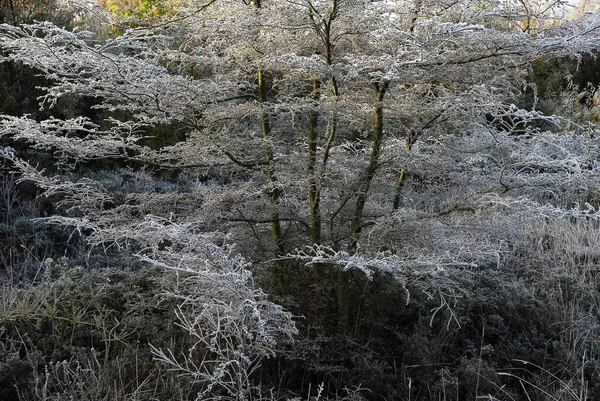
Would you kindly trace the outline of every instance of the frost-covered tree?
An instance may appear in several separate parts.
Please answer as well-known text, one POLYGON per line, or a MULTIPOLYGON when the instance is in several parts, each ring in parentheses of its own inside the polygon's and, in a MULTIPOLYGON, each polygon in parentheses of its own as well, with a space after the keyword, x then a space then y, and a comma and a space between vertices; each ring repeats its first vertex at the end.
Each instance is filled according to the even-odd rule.
MULTIPOLYGON (((525 112, 512 105, 524 84, 527 63, 537 58, 573 55, 591 51, 596 47, 594 16, 580 22, 556 25, 533 34, 510 28, 529 8, 467 2, 438 3, 370 3, 333 1, 315 3, 271 2, 248 5, 238 2, 187 4, 174 21, 156 27, 131 29, 118 37, 98 44, 88 32, 72 33, 47 23, 3 28, 3 46, 11 58, 33 66, 52 80, 40 105, 52 108, 60 98, 71 95, 99 98, 97 107, 113 115, 100 127, 85 119, 33 121, 25 117, 4 119, 3 134, 61 154, 61 161, 71 164, 104 157, 138 161, 153 168, 205 168, 217 177, 244 176, 230 185, 216 188, 205 205, 216 210, 211 217, 247 223, 259 229, 261 222, 269 222, 280 256, 304 244, 325 245, 354 254, 361 243, 366 252, 362 231, 399 209, 407 176, 453 180, 456 163, 448 152, 433 159, 414 149, 420 139, 439 153, 450 143, 467 137, 470 146, 480 147, 479 158, 494 141, 496 150, 486 186, 475 191, 490 192, 498 185, 506 189, 509 162, 498 138, 542 133, 533 120, 548 121, 542 114, 525 112), (185 132, 186 140, 156 151, 142 145, 145 130, 159 123, 185 132), (406 168, 409 163, 423 163, 425 157, 431 166, 406 168), (309 238, 302 240, 302 226, 308 227, 309 238), (431 169, 438 169, 438 177, 431 177, 431 169), (264 198, 270 199, 266 212, 264 198)), ((372 243, 368 248, 397 250, 396 244, 372 243)))
MULTIPOLYGON (((164 21, 138 22, 115 38, 100 39, 88 31, 69 31, 47 22, 0 26, 0 44, 6 55, 4 61, 28 64, 49 79, 39 106, 48 110, 73 97, 93 99, 100 118, 47 119, 39 122, 29 116, 4 116, 0 122, 0 138, 52 154, 56 166, 48 172, 36 168, 11 148, 1 152, 23 181, 33 182, 55 205, 57 213, 43 221, 71 227, 97 249, 121 250, 147 263, 185 271, 215 294, 216 304, 206 307, 185 298, 179 322, 204 349, 199 363, 190 357, 178 362, 166 351, 156 350, 158 357, 201 381, 209 393, 218 382, 234 397, 244 397, 251 387, 245 377, 254 371, 259 357, 271 355, 271 328, 290 317, 264 300, 264 293, 250 288, 246 270, 240 276, 200 269, 203 260, 218 267, 221 255, 237 243, 236 251, 255 262, 268 262, 264 282, 284 282, 292 270, 313 265, 317 282, 335 282, 336 331, 344 334, 359 330, 361 307, 352 299, 362 281, 375 274, 391 275, 404 288, 418 288, 440 304, 433 314, 445 310, 448 324, 461 322, 452 312, 453 300, 464 293, 452 274, 455 269, 499 267, 518 234, 525 213, 552 218, 595 216, 595 187, 598 183, 596 126, 581 126, 562 118, 519 107, 520 96, 529 88, 525 78, 533 60, 561 57, 578 57, 598 49, 600 17, 592 12, 577 20, 562 20, 565 5, 561 2, 487 1, 448 1, 276 0, 251 2, 219 0, 206 2, 184 1, 164 21), (168 129, 182 140, 167 146, 149 146, 148 137, 168 129), (244 290, 219 291, 210 285, 213 276, 245 285, 244 290), (150 175, 178 174, 179 183, 151 185, 150 175), (107 161, 133 169, 98 172, 98 165, 107 161), (211 331, 222 314, 239 320, 223 320, 227 332, 211 331), (208 322, 207 331, 198 330, 193 319, 208 322), (222 350, 223 341, 234 348, 222 350)), ((286 337, 294 330, 285 324, 279 335, 286 337)), ((96 7, 85 11, 113 18, 96 7)))

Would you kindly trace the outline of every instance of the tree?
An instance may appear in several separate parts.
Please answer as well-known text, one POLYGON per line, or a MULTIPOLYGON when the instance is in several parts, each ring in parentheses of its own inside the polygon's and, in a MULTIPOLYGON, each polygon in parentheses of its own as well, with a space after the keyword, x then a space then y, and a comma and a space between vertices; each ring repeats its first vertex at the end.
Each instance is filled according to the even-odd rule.
POLYGON ((0 23, 9 23, 14 25, 25 22, 31 21, 34 19, 42 19, 49 18, 57 7, 56 1, 52 0, 6 0, 0 8, 0 23))
MULTIPOLYGON (((45 175, 6 149, 3 154, 20 174, 21 181, 31 181, 43 191, 41 196, 56 200, 58 214, 44 221, 74 227, 95 247, 119 247, 155 265, 201 264, 206 255, 195 248, 236 242, 241 253, 256 262, 269 262, 273 256, 288 263, 265 272, 272 282, 282 282, 303 264, 318 266, 316 282, 336 281, 336 325, 339 334, 358 335, 362 327, 361 288, 373 274, 391 275, 403 287, 417 288, 440 303, 435 312, 446 313, 448 324, 461 322, 452 311, 453 299, 464 293, 451 274, 461 268, 498 265, 505 246, 472 233, 477 226, 493 237, 510 238, 511 226, 523 214, 504 219, 498 209, 515 204, 542 216, 583 215, 569 210, 569 202, 591 196, 596 181, 594 127, 572 126, 559 117, 517 108, 515 99, 524 89, 526 72, 533 60, 587 54, 598 48, 598 15, 588 14, 585 19, 560 23, 561 3, 442 1, 365 2, 356 0, 238 2, 184 2, 173 19, 151 26, 137 26, 101 43, 89 32, 72 32, 48 23, 1 27, 0 44, 10 59, 29 65, 50 79, 40 106, 51 109, 64 96, 94 97, 110 118, 96 122, 82 117, 36 121, 26 116, 2 118, 0 136, 54 154, 57 171, 45 175), (155 173, 201 174, 210 184, 167 195, 142 187, 135 195, 135 216, 128 195, 117 193, 118 172, 107 172, 104 180, 84 172, 82 176, 59 174, 67 167, 90 168, 97 159, 107 159, 155 173), (145 135, 159 123, 183 132, 186 140, 157 150, 144 145, 145 135)), ((209 350, 209 337, 184 318, 181 324, 209 350)), ((251 385, 232 379, 237 388, 231 397, 244 397, 251 385)), ((234 370, 234 375, 250 373, 257 364, 253 359, 244 371, 234 370)), ((160 360, 173 361, 168 353, 159 351, 160 360)), ((209 312, 191 308, 198 317, 209 312)), ((204 365, 193 374, 205 375, 204 365)), ((271 287, 281 293, 286 286, 271 287)))
POLYGON ((174 5, 170 2, 152 0, 130 1, 101 0, 99 3, 110 12, 123 17, 131 17, 135 18, 152 17, 156 18, 173 11, 174 5))

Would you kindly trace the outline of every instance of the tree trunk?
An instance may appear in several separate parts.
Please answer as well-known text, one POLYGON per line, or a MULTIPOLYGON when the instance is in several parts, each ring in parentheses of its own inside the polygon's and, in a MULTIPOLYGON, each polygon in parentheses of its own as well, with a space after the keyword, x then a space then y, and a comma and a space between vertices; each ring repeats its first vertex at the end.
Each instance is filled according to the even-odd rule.
MULTIPOLYGON (((276 245, 276 256, 285 254, 283 235, 278 208, 278 201, 280 194, 280 190, 277 186, 277 179, 273 165, 273 159, 271 146, 266 145, 264 155, 265 163, 265 171, 270 187, 269 195, 270 201, 270 210, 271 230, 274 241, 276 245)), ((260 66, 258 69, 258 101, 262 103, 266 101, 266 87, 264 79, 264 72, 260 66)), ((262 112, 260 116, 260 122, 262 137, 266 140, 269 136, 271 131, 269 118, 267 113, 262 112)))
MULTIPOLYGON (((310 230, 311 240, 313 244, 321 244, 321 223, 320 200, 320 185, 318 177, 316 175, 316 161, 317 141, 318 137, 317 130, 319 113, 315 111, 311 111, 309 118, 308 139, 307 171, 309 176, 309 198, 311 213, 311 225, 310 230)), ((319 96, 319 81, 315 79, 313 82, 312 99, 317 100, 319 96)))
MULTIPOLYGON (((398 179, 396 185, 395 195, 393 203, 393 210, 399 209, 401 192, 406 178, 406 169, 402 168, 398 174, 398 179)), ((412 148, 412 144, 409 136, 405 143, 405 149, 409 152, 412 148)))
POLYGON ((350 231, 351 237, 349 249, 351 253, 356 250, 357 240, 356 236, 361 230, 362 219, 365 203, 372 180, 379 164, 380 151, 383 138, 383 99, 389 85, 388 80, 375 84, 376 96, 376 103, 374 111, 373 135, 372 150, 367 167, 361 175, 357 191, 358 190, 357 198, 351 220, 351 226, 350 231))
MULTIPOLYGON (((357 244, 357 236, 360 232, 362 228, 362 219, 365 203, 372 180, 379 164, 379 159, 383 135, 383 98, 389 86, 389 81, 383 81, 375 84, 375 94, 376 104, 374 110, 373 136, 372 149, 368 164, 364 171, 361 175, 358 190, 357 198, 351 220, 350 235, 349 252, 352 253, 356 252, 357 244)), ((339 269, 338 274, 337 288, 338 316, 338 333, 343 334, 348 332, 349 310, 350 306, 349 301, 348 285, 350 272, 339 269)))

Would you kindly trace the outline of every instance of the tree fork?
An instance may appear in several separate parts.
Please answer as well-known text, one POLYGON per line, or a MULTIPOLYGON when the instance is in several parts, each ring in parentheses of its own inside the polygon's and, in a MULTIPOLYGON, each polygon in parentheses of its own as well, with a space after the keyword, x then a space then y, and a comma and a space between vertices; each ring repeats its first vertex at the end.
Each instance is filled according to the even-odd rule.
MULTIPOLYGON (((437 113, 428 121, 423 125, 419 132, 409 128, 407 137, 405 141, 404 148, 409 152, 411 151, 413 146, 417 141, 422 131, 430 127, 445 113, 445 109, 443 109, 437 113)), ((393 210, 398 210, 400 203, 400 195, 405 182, 406 176, 406 170, 407 169, 403 168, 399 171, 396 186, 395 195, 393 203, 393 210)))
MULTIPOLYGON (((327 20, 324 25, 323 46, 327 65, 332 67, 333 59, 332 54, 333 46, 331 39, 331 25, 337 14, 337 0, 334 0, 332 10, 327 20)), ((322 161, 322 168, 324 172, 327 163, 332 145, 336 135, 337 123, 336 119, 337 119, 335 111, 331 111, 331 125, 329 134, 325 148, 322 161)), ((334 103, 338 101, 339 91, 338 84, 334 74, 332 72, 330 79, 330 86, 332 94, 332 99, 334 103)))
MULTIPOLYGON (((331 111, 331 123, 328 137, 324 151, 323 155, 322 164, 322 170, 324 171, 326 167, 332 146, 336 136, 337 126, 337 117, 335 111, 331 111)), ((338 90, 337 83, 334 76, 331 76, 331 83, 333 99, 333 103, 337 101, 338 94, 338 90)))

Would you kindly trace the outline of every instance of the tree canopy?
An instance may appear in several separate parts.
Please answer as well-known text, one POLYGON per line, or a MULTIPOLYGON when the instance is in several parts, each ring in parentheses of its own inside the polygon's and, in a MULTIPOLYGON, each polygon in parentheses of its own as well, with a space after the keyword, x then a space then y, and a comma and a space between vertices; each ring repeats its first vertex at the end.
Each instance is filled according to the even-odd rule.
MULTIPOLYGON (((493 297, 478 292, 478 283, 507 273, 541 283, 545 265, 568 267, 571 278, 585 272, 582 286, 594 282, 588 269, 599 253, 590 236, 598 223, 599 148, 596 122, 541 112, 536 85, 530 80, 535 64, 594 55, 600 43, 600 15, 591 11, 569 19, 568 5, 559 1, 501 1, 225 0, 105 2, 70 2, 74 15, 119 27, 110 35, 60 27, 51 22, 5 20, 0 29, 3 62, 27 66, 44 78, 38 102, 45 115, 3 115, 0 119, 0 156, 6 169, 51 205, 49 214, 34 218, 34 223, 69 231, 67 244, 79 241, 71 255, 92 270, 107 261, 125 267, 159 267, 175 273, 162 283, 163 296, 175 304, 176 327, 189 335, 189 346, 152 344, 153 358, 189 381, 196 399, 267 399, 260 382, 261 368, 274 355, 287 361, 302 360, 311 376, 332 383, 328 397, 370 375, 368 358, 373 358, 401 389, 373 389, 384 398, 433 399, 432 394, 413 395, 406 369, 430 365, 423 359, 413 364, 410 343, 422 334, 411 329, 424 319, 441 336, 459 336, 460 330, 475 330, 483 344, 453 357, 452 368, 465 373, 477 361, 476 387, 467 380, 456 387, 466 400, 486 394, 506 400, 541 389, 534 381, 501 371, 520 365, 517 345, 482 373, 485 336, 501 347, 505 317, 493 297), (334 363, 310 353, 322 341, 339 360, 334 363), (342 351, 364 341, 366 350, 345 361, 342 351), (87 112, 61 113, 69 102, 84 102, 87 112), (397 347, 386 355, 386 342, 397 347), (473 322, 470 307, 481 321, 473 322), (388 295, 397 305, 384 302, 388 295)), ((574 377, 584 377, 575 361, 587 358, 588 343, 573 341, 573 362, 563 369, 574 377)), ((451 374, 442 356, 432 362, 440 379, 423 374, 417 383, 421 390, 451 374)), ((559 374, 538 355, 529 362, 552 377, 559 374)), ((289 375, 291 392, 298 385, 290 372, 266 372, 264 382, 289 375)), ((577 95, 562 98, 564 109, 583 107, 577 95)), ((582 319, 594 319, 581 301, 574 313, 582 319)), ((518 278, 501 296, 509 299, 520 283, 518 278)), ((434 395, 445 400, 446 383, 434 395)), ((519 336, 547 328, 530 327, 519 336)))

